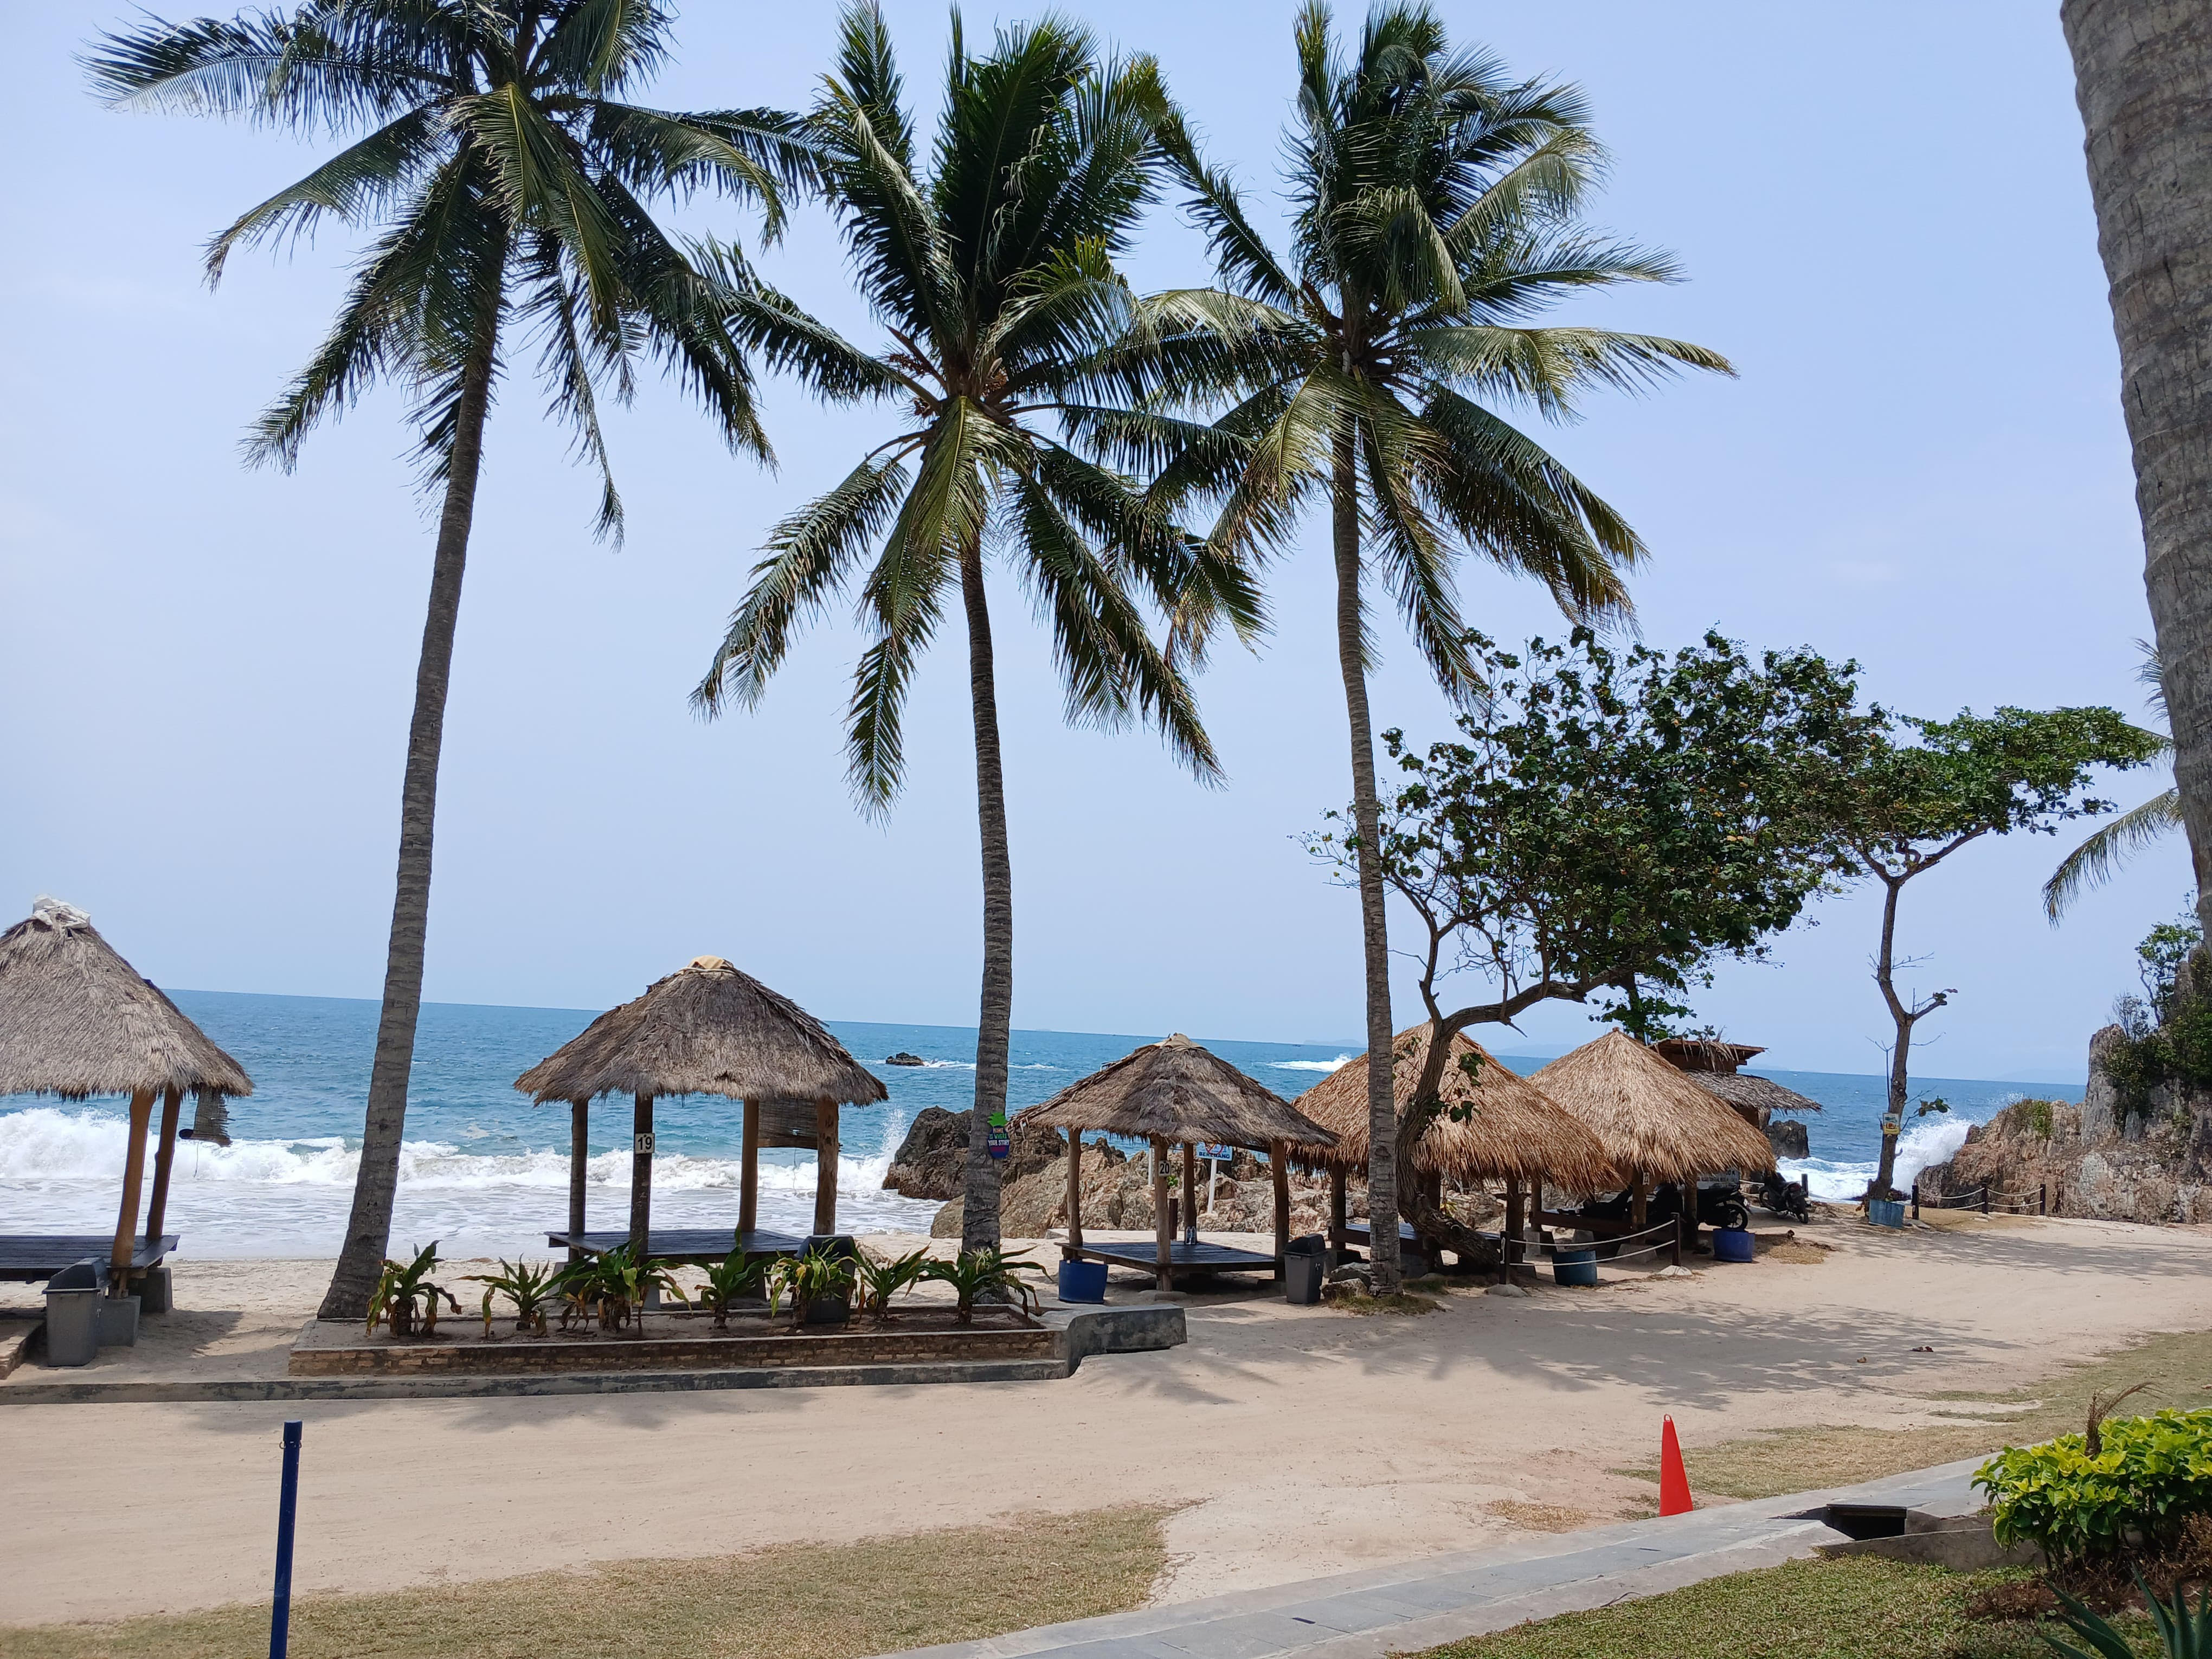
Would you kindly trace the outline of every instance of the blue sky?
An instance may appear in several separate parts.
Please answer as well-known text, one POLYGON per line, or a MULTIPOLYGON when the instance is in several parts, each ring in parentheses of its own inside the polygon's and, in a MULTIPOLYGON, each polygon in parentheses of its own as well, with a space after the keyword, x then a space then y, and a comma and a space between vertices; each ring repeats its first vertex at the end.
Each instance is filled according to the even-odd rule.
MULTIPOLYGON (((1640 526, 1656 554, 1635 590, 1647 639, 1673 646, 1704 630, 1860 659, 1869 694, 1914 713, 2105 701, 2138 711, 2132 641, 2148 629, 2116 366, 2064 47, 2051 9, 2004 3, 1813 8, 1589 0, 1570 7, 1445 6, 1456 38, 1585 86, 1615 163, 1595 221, 1679 255, 1689 281, 1583 305, 1563 315, 1685 336, 1727 352, 1742 374, 1594 404, 1555 447, 1640 526)), ((72 57, 105 9, 45 8, 18 21, 18 91, 0 111, 15 240, 0 266, 0 607, 9 641, 0 657, 0 911, 51 890, 84 906, 146 974, 179 987, 374 996, 388 918, 398 775, 430 548, 395 397, 376 398, 311 441, 295 475, 242 468, 237 437, 319 337, 352 248, 337 235, 287 258, 242 257, 212 295, 198 268, 204 236, 309 166, 317 149, 237 125, 105 112, 86 95, 72 57)), ((842 783, 838 719, 859 637, 839 619, 805 637, 759 713, 702 726, 685 707, 768 522, 848 469, 883 422, 769 389, 776 472, 730 459, 672 390, 652 384, 611 428, 631 530, 619 551, 590 539, 591 488, 526 380, 512 378, 493 419, 448 720, 428 994, 458 1001, 602 1006, 702 951, 726 954, 829 1018, 972 1024, 980 928, 963 650, 951 630, 922 674, 908 722, 912 784, 887 826, 856 815, 842 783)), ((1360 1029, 1356 914, 1292 840, 1347 792, 1322 525, 1277 578, 1275 636, 1259 657, 1224 651, 1200 690, 1231 786, 1194 787, 1148 735, 1068 732, 1019 589, 996 596, 1018 907, 1017 1024, 1029 1027, 1336 1041, 1360 1029)), ((1903 932, 1924 985, 1958 988, 1920 1068, 1946 1076, 2079 1075, 2083 1043, 2132 976, 2131 943, 2179 906, 2189 878, 2179 843, 2159 849, 2054 933, 2035 902, 2057 842, 1977 846, 1910 892, 1903 932)), ((1122 46, 1153 51, 1218 156, 1273 206, 1279 135, 1291 82, 1289 4, 1071 5, 1122 46)), ((1877 910, 1864 895, 1827 902, 1762 965, 1725 971, 1701 1012, 1785 1067, 1875 1071, 1883 1020, 1867 970, 1877 910)), ((672 106, 804 101, 826 59, 830 8, 694 3, 653 100, 672 106)), ((806 213, 767 261, 779 283, 864 335, 826 220, 806 213)), ((1439 736, 1447 715, 1394 628, 1374 695, 1379 723, 1439 736)), ((1559 630, 1540 592, 1471 567, 1465 609, 1494 635, 1559 630)), ((1132 264, 1146 287, 1201 280, 1199 239, 1163 207, 1132 264)), ((946 27, 941 5, 891 3, 911 88, 932 88, 946 27)), ((1583 1010, 1555 1006, 1497 1047, 1559 1047, 1589 1034, 1583 1010)), ((750 235, 750 222, 720 209, 693 219, 750 235)), ((2141 774, 2115 786, 2130 801, 2163 781, 2141 774)))

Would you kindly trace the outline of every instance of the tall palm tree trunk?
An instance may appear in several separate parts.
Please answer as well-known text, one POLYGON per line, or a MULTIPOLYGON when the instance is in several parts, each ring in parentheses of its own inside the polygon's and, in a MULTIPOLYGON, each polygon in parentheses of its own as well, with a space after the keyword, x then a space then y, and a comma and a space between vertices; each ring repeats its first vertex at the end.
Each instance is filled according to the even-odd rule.
POLYGON ((1000 1165, 987 1151, 990 1117, 1005 1109, 1007 1095, 1013 956, 1012 879, 990 626, 979 542, 963 550, 961 562, 962 591, 968 627, 984 908, 983 963, 976 1056, 976 1078, 963 1198, 962 1248, 971 1252, 1000 1243, 1000 1165))
POLYGON ((446 494, 441 510, 403 786, 400 844, 382 1005, 368 1092, 361 1159, 346 1238, 319 1318, 362 1320, 388 1249, 423 973, 437 781, 445 708, 494 367, 496 338, 489 329, 464 373, 446 494))
POLYGON ((2123 404, 2131 441, 2146 550, 2145 580, 2175 745, 2175 773, 2198 887, 2198 916, 2212 938, 2212 9, 2201 0, 2064 0, 2060 15, 2076 71, 2077 99, 2087 131, 2086 155, 2123 369, 2123 404))
POLYGON ((1396 1125, 1393 1090, 1393 1045, 1384 884, 1379 854, 1379 803, 1365 675, 1361 591, 1361 544, 1354 434, 1348 423, 1336 436, 1332 492, 1334 553, 1336 570, 1338 643, 1349 724, 1365 989, 1370 1160, 1369 1194, 1370 1261, 1378 1290, 1388 1292, 1398 1288, 1400 1249, 1395 1156, 1396 1125))

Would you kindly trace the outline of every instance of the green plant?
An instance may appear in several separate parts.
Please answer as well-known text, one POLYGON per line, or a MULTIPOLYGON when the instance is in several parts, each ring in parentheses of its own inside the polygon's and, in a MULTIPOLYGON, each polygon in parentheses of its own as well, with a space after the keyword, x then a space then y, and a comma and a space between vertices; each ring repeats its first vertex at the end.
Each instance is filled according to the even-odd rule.
POLYGON ((1973 1483, 1991 1498, 1995 1534, 2002 1544, 2034 1544, 2055 1562, 2083 1562, 2158 1548, 2171 1543, 2189 1516, 2212 1512, 2212 1410, 2165 1410, 2136 1418, 2101 1420, 2100 1402, 2093 1401, 2087 1431, 2023 1448, 2008 1448, 1978 1469, 1973 1483))
POLYGON ((864 1310, 879 1322, 887 1322, 890 1316, 890 1304, 894 1297, 924 1278, 930 1258, 926 1248, 896 1257, 878 1257, 863 1252, 855 1265, 856 1279, 864 1310))
POLYGON ((713 1328, 726 1329, 729 1304, 760 1289, 774 1263, 773 1256, 750 1255, 740 1246, 732 1249, 723 1260, 705 1267, 705 1282, 699 1293, 699 1303, 713 1315, 713 1328))
POLYGON ((1024 1255, 1009 1256, 994 1246, 972 1251, 963 1251, 952 1261, 936 1260, 927 1262, 921 1276, 929 1280, 946 1284, 956 1294, 956 1318, 962 1325, 972 1322, 975 1306, 980 1296, 1004 1292, 1024 1312, 1040 1311, 1042 1304, 1036 1291, 1018 1276, 1025 1270, 1042 1274, 1043 1269, 1024 1255))
POLYGON ((544 1304, 550 1299, 556 1271, 550 1267, 523 1261, 511 1263, 501 1258, 499 1274, 468 1276, 471 1282, 484 1284, 481 1309, 486 1338, 490 1337, 494 1319, 493 1306, 495 1296, 504 1295, 515 1310, 515 1331, 532 1331, 542 1336, 547 1330, 544 1304))
POLYGON ((2029 1129, 2040 1139, 2048 1139, 2054 1130, 2054 1103, 2047 1099, 2031 1099, 2021 1103, 2029 1129))
POLYGON ((809 1309, 818 1301, 848 1301, 854 1285, 858 1267, 856 1258, 817 1250, 778 1260, 773 1271, 769 1304, 772 1315, 781 1295, 791 1298, 793 1325, 804 1324, 809 1309))
MULTIPOLYGON (((2184 1588, 2177 1583, 2171 1604, 2162 1601, 2139 1572, 2135 1580, 2166 1659, 2212 1659, 2212 1589, 2202 1591, 2196 1608, 2190 1607, 2184 1588)), ((2053 1587, 2063 1609, 2063 1623, 2089 1644, 2087 1650, 2039 1631, 2050 1648, 2069 1659, 2137 1659, 2137 1649, 2103 1616, 2068 1590, 2053 1587)))
POLYGON ((365 1329, 373 1332, 378 1323, 387 1322, 394 1337, 413 1334, 419 1304, 422 1334, 434 1334, 439 1298, 442 1297, 455 1315, 461 1313, 460 1304, 450 1293, 430 1280, 428 1275, 438 1267, 438 1243, 434 1240, 406 1263, 387 1258, 371 1292, 365 1329))
POLYGON ((566 1329, 572 1321, 595 1318, 602 1331, 617 1331, 635 1319, 649 1290, 656 1290, 689 1305, 689 1296, 668 1270, 649 1262, 641 1262, 632 1245, 625 1243, 565 1267, 553 1281, 553 1288, 566 1302, 561 1322, 566 1329))

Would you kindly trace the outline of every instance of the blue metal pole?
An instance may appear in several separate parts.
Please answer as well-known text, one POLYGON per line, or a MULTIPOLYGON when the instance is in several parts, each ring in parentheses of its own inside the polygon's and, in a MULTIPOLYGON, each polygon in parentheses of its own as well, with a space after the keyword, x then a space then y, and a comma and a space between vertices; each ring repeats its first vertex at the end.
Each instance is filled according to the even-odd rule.
POLYGON ((270 1659, 287 1659, 299 1471, 303 1426, 301 1420, 287 1420, 283 1426, 283 1469, 270 1650, 270 1659))

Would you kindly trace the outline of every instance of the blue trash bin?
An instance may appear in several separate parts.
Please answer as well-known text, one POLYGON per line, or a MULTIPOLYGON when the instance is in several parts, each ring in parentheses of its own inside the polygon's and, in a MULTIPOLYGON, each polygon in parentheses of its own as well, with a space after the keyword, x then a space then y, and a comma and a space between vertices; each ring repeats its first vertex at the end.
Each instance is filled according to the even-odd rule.
POLYGON ((1599 1284, 1596 1253, 1593 1248, 1554 1249, 1552 1259, 1555 1283, 1561 1285, 1595 1287, 1599 1284))
POLYGON ((1107 1267, 1105 1263, 1075 1260, 1063 1260, 1058 1269, 1058 1298, 1064 1303, 1104 1303, 1107 1285, 1107 1267))
POLYGON ((1868 1218, 1871 1224, 1887 1228, 1902 1230, 1905 1222, 1906 1205, 1903 1200, 1869 1200, 1868 1203, 1868 1218))
POLYGON ((1724 1228, 1714 1231, 1712 1249, 1716 1262, 1741 1263, 1752 1261, 1755 1255, 1755 1238, 1748 1229, 1724 1228))

